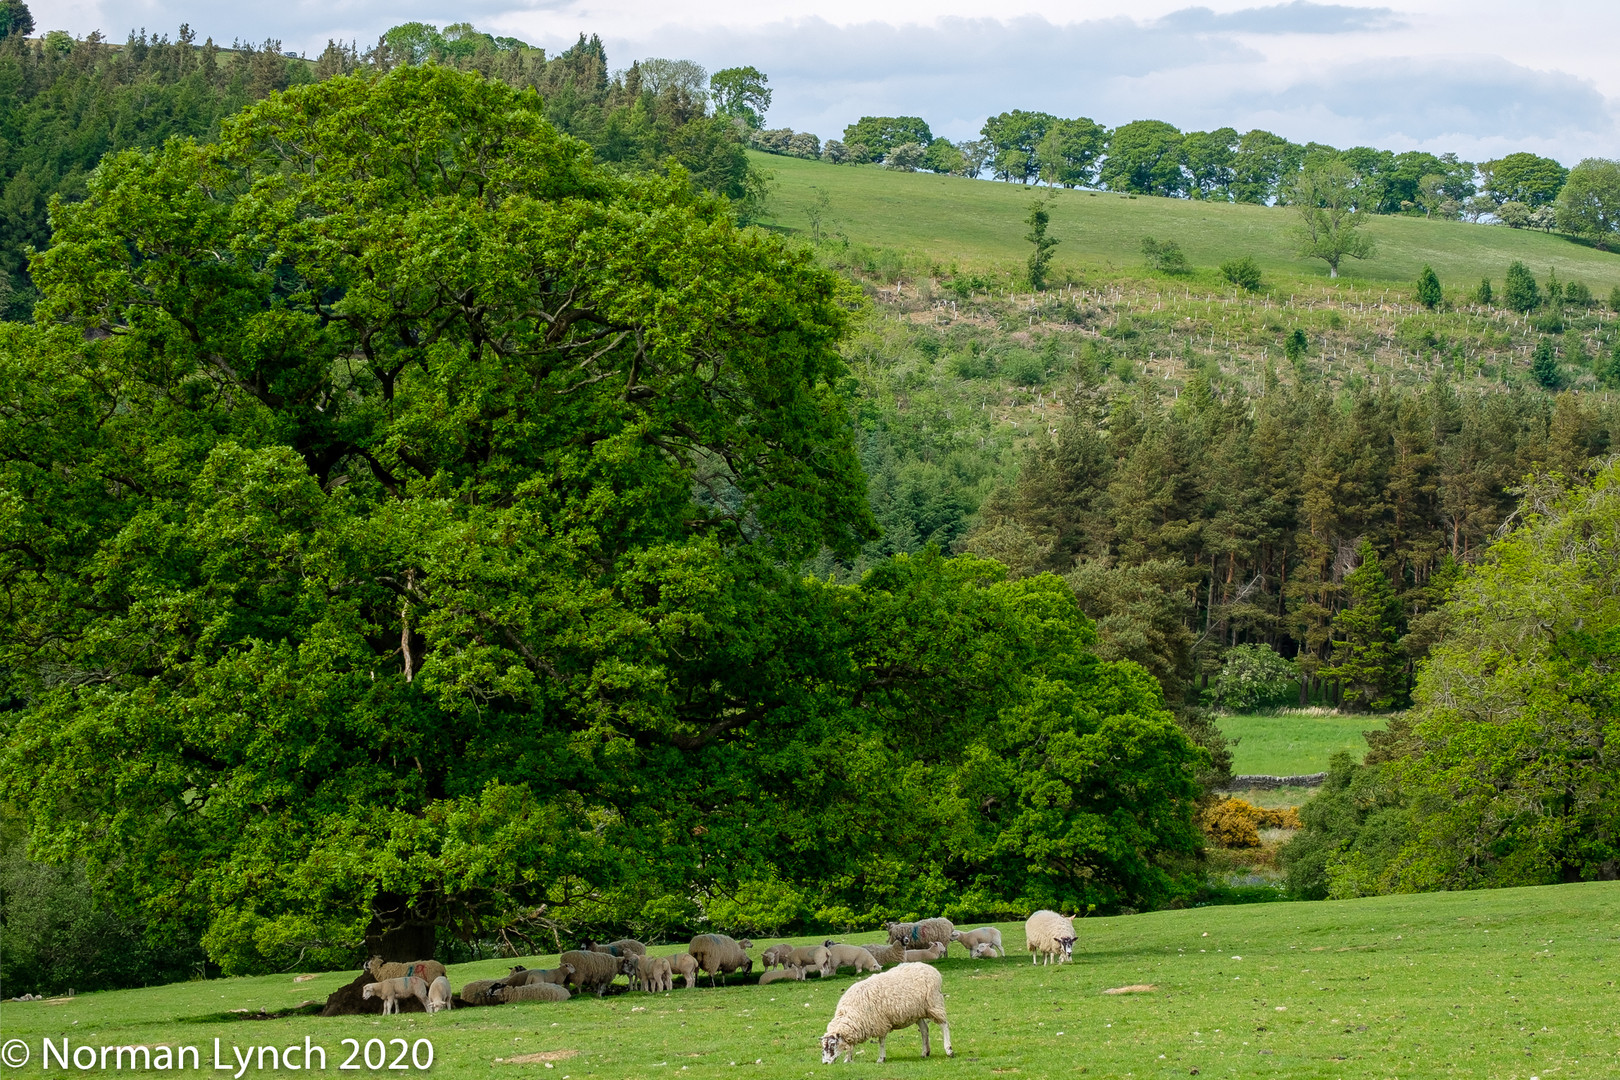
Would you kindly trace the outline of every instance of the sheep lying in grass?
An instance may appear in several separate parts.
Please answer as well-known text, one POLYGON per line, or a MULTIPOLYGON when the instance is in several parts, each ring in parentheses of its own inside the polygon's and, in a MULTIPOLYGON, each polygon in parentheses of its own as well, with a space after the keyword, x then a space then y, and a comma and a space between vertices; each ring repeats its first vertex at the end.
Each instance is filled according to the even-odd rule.
POLYGON ((819 974, 829 973, 827 969, 828 958, 826 946, 805 946, 794 948, 784 960, 784 964, 789 967, 814 970, 819 974))
POLYGON ((805 977, 805 969, 797 967, 784 967, 784 968, 764 973, 759 980, 759 985, 766 985, 780 981, 802 981, 805 977))
POLYGON ((672 968, 668 957, 650 957, 627 954, 620 958, 621 971, 629 977, 631 989, 639 988, 648 992, 663 992, 672 990, 673 986, 672 968))
POLYGON ((697 960, 689 953, 677 953, 666 958, 670 961, 672 977, 679 974, 685 978, 685 985, 687 989, 694 988, 698 971, 697 960))
POLYGON ((794 946, 784 943, 771 946, 764 950, 762 957, 763 970, 769 971, 771 968, 783 965, 788 957, 793 953, 794 946))
POLYGON ((891 965, 904 962, 905 946, 890 943, 881 945, 875 944, 868 944, 861 947, 871 953, 875 960, 884 965, 891 965))
POLYGON ((593 992, 598 996, 602 996, 620 972, 619 958, 603 953, 572 950, 561 954, 558 968, 571 969, 564 983, 575 987, 579 993, 593 992))
POLYGON ((628 955, 645 956, 647 952, 647 946, 639 941, 632 939, 622 939, 605 944, 598 944, 587 938, 581 945, 582 950, 608 954, 617 957, 628 955))
POLYGON ((431 1014, 441 1010, 449 1010, 453 1008, 452 1001, 452 990, 447 976, 440 976, 429 985, 426 1006, 426 1011, 431 1014))
POLYGON ((932 918, 913 923, 886 923, 890 942, 910 948, 919 948, 935 943, 948 943, 956 929, 950 920, 943 918, 932 918))
POLYGON ((976 950, 979 945, 986 944, 993 946, 995 955, 1005 956, 1000 930, 993 927, 983 927, 978 929, 966 932, 958 930, 951 933, 951 940, 961 944, 974 957, 981 955, 976 950))
POLYGON ((569 1000, 572 996, 566 987, 544 982, 539 982, 516 986, 509 986, 499 991, 499 1002, 507 1004, 526 1002, 556 1002, 569 1000))
POLYGON ((739 970, 746 974, 751 973, 753 961, 746 953, 754 944, 749 940, 738 941, 722 934, 701 934, 693 938, 689 945, 688 952, 696 960, 699 971, 710 975, 712 986, 717 985, 716 978, 739 970))
POLYGON ((424 1011, 427 1007, 427 997, 429 985, 423 978, 413 976, 388 979, 366 984, 361 991, 363 999, 379 998, 384 1002, 383 1011, 384 1015, 399 1012, 399 1000, 406 997, 414 997, 422 1003, 424 1011))
POLYGON ((1072 920, 1052 911, 1044 909, 1033 913, 1026 922, 1026 935, 1027 945, 1032 954, 1032 963, 1038 963, 1043 955, 1048 966, 1057 956, 1057 962, 1072 961, 1072 950, 1076 937, 1072 920))
POLYGON ((935 942, 926 948, 913 950, 905 950, 903 956, 903 962, 910 963, 929 963, 941 959, 946 955, 947 947, 944 942, 935 942))
POLYGON ((841 1054, 847 1064, 856 1045, 873 1038, 880 1042, 879 1064, 886 1060, 886 1035, 895 1030, 916 1023, 921 1034, 923 1058, 930 1055, 928 1020, 940 1024, 946 1056, 953 1057, 940 972, 925 964, 903 963, 851 985, 842 995, 822 1039, 823 1064, 834 1063, 841 1054))
POLYGON ((876 959, 871 952, 858 946, 847 945, 828 941, 823 946, 828 954, 828 958, 822 969, 823 976, 832 976, 840 967, 852 966, 857 974, 864 972, 877 972, 882 970, 882 965, 876 959))
POLYGON ((555 969, 529 969, 519 966, 511 968, 508 976, 500 981, 500 987, 510 987, 528 985, 543 982, 561 986, 566 984, 570 975, 574 973, 572 965, 562 965, 555 969))
POLYGON ((448 974, 445 967, 441 962, 429 960, 404 963, 392 963, 384 962, 381 956, 372 956, 362 968, 377 982, 400 978, 418 977, 429 983, 439 977, 448 974))
MULTIPOLYGON (((994 957, 998 955, 997 948, 994 944, 987 942, 981 942, 973 947, 970 954, 971 959, 979 959, 987 957, 994 957)), ((1004 952, 998 954, 1004 956, 1004 952)))
POLYGON ((500 985, 498 980, 477 980, 464 985, 460 995, 464 1006, 491 1006, 499 1003, 499 998, 493 994, 494 988, 500 985))

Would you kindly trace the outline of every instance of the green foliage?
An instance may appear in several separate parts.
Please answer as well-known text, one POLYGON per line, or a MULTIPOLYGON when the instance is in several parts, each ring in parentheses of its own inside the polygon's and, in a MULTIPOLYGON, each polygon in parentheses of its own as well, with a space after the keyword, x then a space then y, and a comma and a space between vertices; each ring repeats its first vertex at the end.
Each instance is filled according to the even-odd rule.
POLYGON ((1485 179, 1483 190, 1499 204, 1514 202, 1533 208, 1552 204, 1557 198, 1570 172, 1556 161, 1526 152, 1509 154, 1503 158, 1481 163, 1480 170, 1485 179))
POLYGON ((1475 291, 1474 298, 1476 303, 1488 307, 1493 301, 1493 295, 1491 283, 1489 277, 1484 277, 1475 291))
POLYGON ((1357 765, 1346 752, 1333 755, 1324 784, 1298 811, 1304 827, 1282 851, 1290 893, 1303 900, 1344 899, 1390 892, 1403 865, 1402 853, 1412 838, 1412 822, 1408 802, 1390 767, 1357 765))
POLYGON ((1284 352, 1287 359, 1293 364, 1298 365, 1309 352, 1309 344, 1304 331, 1296 327, 1284 341, 1284 352))
POLYGON ((1099 176, 1100 182, 1110 190, 1168 196, 1180 195, 1185 189, 1185 176, 1181 168, 1182 133, 1172 125, 1163 121, 1145 120, 1125 124, 1113 130, 1108 137, 1107 152, 1099 176))
POLYGON ((1611 311, 1620 312, 1620 285, 1612 287, 1609 297, 1609 306, 1611 311))
POLYGON ((1556 390, 1561 385, 1562 379, 1554 348, 1550 339, 1543 338, 1537 342, 1533 355, 1530 370, 1532 377, 1540 387, 1548 391, 1556 390))
POLYGON ((1430 266, 1425 265, 1422 272, 1419 276, 1416 289, 1416 297, 1419 303, 1432 311, 1443 302, 1443 292, 1438 277, 1430 266))
POLYGON ((865 146, 869 160, 882 160, 892 149, 905 144, 916 144, 922 147, 930 146, 934 142, 934 138, 926 122, 919 117, 898 117, 864 116, 856 123, 844 128, 843 142, 850 146, 865 146))
POLYGON ((1325 164, 1307 166, 1292 182, 1288 190, 1288 200, 1298 214, 1294 236, 1299 255, 1324 260, 1330 268, 1330 277, 1336 277, 1343 258, 1367 259, 1375 253, 1376 245, 1361 231, 1365 218, 1356 212, 1361 177, 1343 160, 1335 159, 1325 164))
POLYGON ((1231 711, 1245 711, 1284 704, 1293 694, 1297 673, 1292 663, 1280 656, 1268 644, 1237 645, 1224 653, 1220 671, 1211 687, 1211 698, 1218 707, 1231 711))
POLYGON ((33 32, 35 23, 28 6, 21 0, 0 0, 0 40, 12 35, 25 37, 33 32))
POLYGON ((1567 180, 1557 197, 1557 224, 1563 231, 1588 238, 1600 249, 1607 249, 1620 231, 1620 161, 1588 157, 1569 172, 1567 180))
POLYGON ((1516 260, 1509 265, 1505 275, 1502 301, 1510 310, 1526 313, 1534 310, 1541 305, 1541 296, 1539 287, 1532 274, 1522 262, 1516 260))
POLYGON ((1179 244, 1173 240, 1160 242, 1151 237, 1144 237, 1142 243, 1142 253, 1150 268, 1158 272, 1174 275, 1190 273, 1191 267, 1179 244))
POLYGON ((1564 304, 1581 309, 1590 308, 1594 303, 1594 298, 1589 287, 1581 282, 1572 280, 1564 285, 1564 304))
POLYGON ((945 139, 936 139, 927 145, 922 158, 922 166, 933 172, 943 174, 957 174, 963 172, 966 164, 963 152, 957 147, 945 139))
POLYGON ((1220 263, 1219 269, 1224 279, 1232 284, 1251 292, 1259 291, 1262 286, 1262 273, 1260 267, 1250 255, 1220 263))
POLYGON ((1051 121, 1036 147, 1035 156, 1040 178, 1047 184, 1069 188, 1089 185, 1094 179, 1097 162, 1106 147, 1107 130, 1088 118, 1082 117, 1075 119, 1059 119, 1051 121))
POLYGON ((1033 246, 1027 260, 1027 279, 1032 289, 1039 290, 1044 289, 1053 249, 1060 242, 1056 239, 1047 234, 1050 217, 1047 200, 1037 199, 1030 204, 1030 212, 1025 221, 1031 228, 1025 239, 1033 246))
POLYGON ((1321 671, 1322 677, 1342 682, 1344 704, 1374 709, 1387 709, 1400 703, 1406 694, 1406 659, 1399 643, 1404 615, 1375 548, 1364 540, 1358 550, 1359 566, 1344 579, 1350 603, 1334 619, 1330 666, 1321 671))
POLYGON ((764 116, 771 104, 772 92, 767 86, 768 76, 752 66, 721 69, 710 76, 709 89, 714 101, 717 115, 741 120, 749 129, 762 129, 764 116))
POLYGON ((1058 118, 1046 113, 1012 110, 987 119, 981 130, 981 135, 992 151, 990 166, 996 179, 1027 183, 1040 176, 1041 166, 1039 150, 1049 130, 1058 122, 1058 118))

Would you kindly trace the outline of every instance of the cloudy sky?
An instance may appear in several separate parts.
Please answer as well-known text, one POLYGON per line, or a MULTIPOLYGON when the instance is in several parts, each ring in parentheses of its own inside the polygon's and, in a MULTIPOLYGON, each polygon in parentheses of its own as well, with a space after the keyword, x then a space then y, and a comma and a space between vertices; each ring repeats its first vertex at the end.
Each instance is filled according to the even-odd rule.
POLYGON ((317 53, 329 38, 372 43, 385 28, 412 19, 443 25, 461 20, 556 51, 584 32, 601 34, 615 68, 647 55, 693 59, 712 69, 749 63, 767 72, 776 96, 767 123, 834 137, 862 114, 924 116, 937 135, 972 138, 987 115, 1015 108, 1088 116, 1109 126, 1144 117, 1167 120, 1184 129, 1264 127, 1298 141, 1456 152, 1475 160, 1528 149, 1572 164, 1586 156, 1620 157, 1620 66, 1613 53, 1620 36, 1620 4, 1609 0, 1391 0, 1389 6, 1303 1, 1256 5, 1236 0, 997 0, 789 0, 775 4, 730 0, 290 0, 277 4, 236 5, 198 0, 37 0, 31 5, 41 28, 122 37, 134 28, 171 33, 182 21, 215 40, 280 38, 285 48, 317 53))

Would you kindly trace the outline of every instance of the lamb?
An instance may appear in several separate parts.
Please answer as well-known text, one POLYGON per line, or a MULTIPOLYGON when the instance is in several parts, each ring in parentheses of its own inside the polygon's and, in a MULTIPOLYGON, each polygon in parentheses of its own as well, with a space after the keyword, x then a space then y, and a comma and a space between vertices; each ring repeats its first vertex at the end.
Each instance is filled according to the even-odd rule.
POLYGON ((1026 935, 1027 945, 1032 954, 1032 963, 1038 963, 1043 955, 1047 964, 1051 964, 1054 956, 1058 958, 1057 962, 1072 961, 1072 950, 1076 937, 1072 920, 1050 910, 1043 909, 1031 915, 1026 922, 1026 935))
POLYGON ((565 981, 565 985, 573 985, 579 993, 592 992, 601 997, 620 972, 620 962, 618 958, 604 953, 577 951, 567 951, 559 957, 559 968, 573 967, 565 981))
POLYGON ((464 1006, 485 1006, 498 1004, 500 999, 491 992, 500 984, 497 980, 478 980, 464 985, 460 995, 464 1006))
POLYGON ((921 962, 928 963, 942 958, 946 955, 947 947, 944 942, 935 942, 924 949, 905 950, 903 954, 903 961, 907 963, 921 962))
POLYGON ((751 940, 737 941, 725 935, 715 934, 699 934, 691 940, 688 951, 695 959, 699 971, 710 975, 712 986, 716 984, 716 975, 721 977, 739 969, 746 974, 751 972, 753 962, 746 951, 754 946, 751 940))
POLYGON ((949 942, 955 930, 954 924, 946 918, 931 918, 913 923, 889 923, 885 924, 889 934, 889 941, 910 948, 919 948, 938 942, 949 942))
POLYGON ((995 955, 1005 956, 1000 931, 993 927, 983 927, 969 932, 953 931, 950 937, 952 941, 960 943, 971 955, 978 957, 976 949, 981 943, 993 946, 995 955))
POLYGON ((366 963, 363 968, 374 980, 383 981, 400 978, 419 977, 429 984, 438 977, 447 975, 446 968, 442 963, 430 960, 405 963, 385 963, 380 955, 374 955, 366 963))
POLYGON ((622 939, 606 944, 598 944, 587 938, 581 945, 582 950, 608 954, 617 957, 622 957, 628 954, 644 957, 647 953, 647 948, 645 944, 633 939, 622 939))
POLYGON ((787 956, 792 954, 794 947, 784 943, 768 947, 762 954, 763 967, 767 971, 774 967, 784 964, 787 956))
POLYGON ((786 966, 797 968, 811 968, 822 974, 829 974, 828 967, 827 950, 825 946, 807 946, 794 948, 783 961, 786 966))
POLYGON ((972 959, 978 959, 986 957, 993 957, 997 955, 997 950, 996 946, 988 942, 981 942, 973 947, 970 954, 972 959))
POLYGON ((694 988, 698 969, 696 959, 689 953, 679 953, 668 956, 671 967, 672 978, 677 974, 684 976, 686 988, 694 988))
POLYGON ((876 1037, 881 1045, 877 1064, 886 1061, 886 1034, 915 1022, 921 1034, 923 1058, 930 1055, 928 1020, 940 1024, 946 1056, 953 1057, 940 972, 926 964, 903 963, 851 985, 842 995, 822 1040, 823 1064, 835 1063, 841 1053, 846 1064, 857 1044, 876 1037))
POLYGON ((650 957, 627 954, 620 959, 622 972, 629 977, 632 990, 638 987, 649 992, 661 992, 673 990, 672 968, 668 957, 650 957))
POLYGON ((882 945, 874 944, 868 944, 863 946, 880 964, 891 965, 903 962, 905 950, 903 946, 890 943, 882 945))
POLYGON ((572 996, 569 990, 562 986, 546 982, 538 982, 515 986, 509 986, 499 991, 499 1001, 507 1004, 523 1002, 555 1002, 569 1000, 572 996))
POLYGON ((399 1012, 399 1000, 405 997, 416 997, 426 1010, 429 984, 422 978, 413 976, 389 979, 366 984, 361 991, 363 999, 379 998, 384 1002, 383 1015, 399 1012))
POLYGON ((847 945, 828 941, 824 946, 828 954, 827 961, 821 970, 824 977, 835 974, 838 968, 845 966, 852 966, 857 974, 864 971, 877 972, 882 970, 882 966, 869 951, 858 946, 847 945))
POLYGON ((451 987, 447 976, 439 976, 429 985, 426 1006, 427 1012, 431 1014, 441 1010, 449 1010, 453 1008, 451 987))
POLYGON ((759 981, 759 985, 767 985, 774 982, 786 980, 791 981, 802 981, 805 977, 805 969, 797 967, 784 967, 779 970, 769 971, 763 974, 759 981))

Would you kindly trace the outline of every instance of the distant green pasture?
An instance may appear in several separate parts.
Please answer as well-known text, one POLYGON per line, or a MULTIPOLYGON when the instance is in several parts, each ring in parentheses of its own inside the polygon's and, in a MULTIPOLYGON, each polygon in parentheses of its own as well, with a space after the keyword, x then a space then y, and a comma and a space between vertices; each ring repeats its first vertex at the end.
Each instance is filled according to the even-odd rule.
POLYGON ((1367 749, 1362 733, 1369 730, 1382 730, 1387 724, 1387 717, 1363 715, 1338 716, 1334 715, 1240 714, 1218 718, 1218 724, 1224 735, 1238 741, 1233 750, 1235 774, 1299 775, 1324 771, 1333 753, 1343 750, 1359 761, 1367 749))

